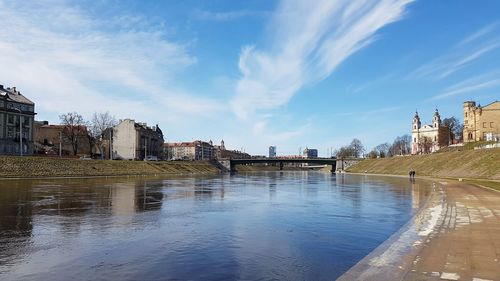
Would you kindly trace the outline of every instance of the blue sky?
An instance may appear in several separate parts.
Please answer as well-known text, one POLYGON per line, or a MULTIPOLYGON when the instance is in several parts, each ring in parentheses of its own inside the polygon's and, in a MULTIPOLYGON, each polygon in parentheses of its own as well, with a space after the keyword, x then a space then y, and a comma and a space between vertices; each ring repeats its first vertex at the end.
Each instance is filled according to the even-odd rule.
POLYGON ((212 140, 217 143, 223 138, 230 149, 242 149, 253 154, 267 154, 268 145, 277 145, 279 154, 297 154, 300 148, 317 148, 324 157, 330 148, 337 148, 358 137, 368 149, 409 132, 414 111, 418 110, 424 122, 429 122, 436 106, 444 117, 455 116, 462 119, 462 101, 474 100, 484 104, 500 99, 500 1, 431 0, 341 1, 320 0, 314 1, 118 1, 114 0, 86 1, 45 0, 39 1, 0 1, 0 17, 2 21, 0 32, 0 83, 6 86, 15 86, 36 103, 37 119, 57 123, 59 114, 76 110, 89 120, 93 112, 109 111, 119 119, 129 118, 160 125, 168 141, 212 140))

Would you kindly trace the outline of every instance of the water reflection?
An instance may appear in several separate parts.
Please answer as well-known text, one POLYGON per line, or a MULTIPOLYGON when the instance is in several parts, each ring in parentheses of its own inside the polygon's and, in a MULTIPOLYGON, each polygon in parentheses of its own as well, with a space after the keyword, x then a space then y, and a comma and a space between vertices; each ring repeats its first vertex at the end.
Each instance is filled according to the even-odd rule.
POLYGON ((419 182, 409 182, 405 179, 346 175, 310 172, 271 172, 261 173, 168 179, 157 178, 0 181, 0 280, 59 280, 76 279, 103 280, 131 280, 144 279, 146 272, 149 279, 231 280, 244 279, 330 280, 340 275, 402 226, 425 201, 429 191, 427 184, 419 182))

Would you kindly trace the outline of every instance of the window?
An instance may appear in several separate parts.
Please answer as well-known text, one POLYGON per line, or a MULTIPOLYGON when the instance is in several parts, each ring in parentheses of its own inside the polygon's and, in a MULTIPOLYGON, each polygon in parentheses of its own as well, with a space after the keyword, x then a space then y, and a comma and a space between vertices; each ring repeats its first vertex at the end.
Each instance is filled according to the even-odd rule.
POLYGON ((483 128, 486 128, 486 122, 483 122, 483 128))
POLYGON ((14 136, 14 128, 12 127, 8 127, 7 130, 7 137, 9 138, 13 138, 14 136))
POLYGON ((414 138, 414 143, 416 143, 416 138, 414 138))
POLYGON ((468 120, 464 120, 464 124, 468 125, 466 124, 468 124, 468 120))
POLYGON ((9 124, 14 124, 14 115, 8 115, 7 122, 9 124))
POLYGON ((494 122, 490 122, 490 128, 494 128, 494 122))

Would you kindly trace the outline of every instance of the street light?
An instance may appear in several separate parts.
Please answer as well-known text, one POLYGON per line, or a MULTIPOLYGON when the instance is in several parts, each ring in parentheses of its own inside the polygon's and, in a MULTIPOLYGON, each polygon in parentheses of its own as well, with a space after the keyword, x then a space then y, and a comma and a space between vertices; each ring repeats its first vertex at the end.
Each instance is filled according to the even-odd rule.
POLYGON ((20 132, 19 130, 20 147, 20 156, 23 156, 23 152, 22 137, 22 121, 21 123, 22 112, 19 108, 15 108, 13 109, 19 112, 19 128, 20 132))

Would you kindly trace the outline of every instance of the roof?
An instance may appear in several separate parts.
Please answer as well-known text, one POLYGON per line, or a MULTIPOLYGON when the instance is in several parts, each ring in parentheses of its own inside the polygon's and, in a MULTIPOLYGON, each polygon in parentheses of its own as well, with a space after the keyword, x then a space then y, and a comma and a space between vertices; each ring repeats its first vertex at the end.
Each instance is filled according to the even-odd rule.
POLYGON ((485 108, 493 105, 496 103, 499 103, 499 101, 496 101, 492 102, 486 105, 481 107, 481 108, 485 108))
POLYGON ((164 146, 169 147, 192 147, 196 146, 196 143, 194 142, 181 142, 177 143, 165 143, 164 146))
POLYGON ((0 95, 7 96, 7 99, 16 102, 30 105, 34 105, 34 103, 23 95, 22 96, 21 92, 16 90, 15 87, 11 88, 2 88, 4 87, 0 88, 0 95))
POLYGON ((211 145, 207 142, 201 141, 199 140, 195 140, 197 141, 187 142, 182 142, 168 143, 164 143, 164 147, 192 147, 197 146, 202 144, 209 145, 211 145))

